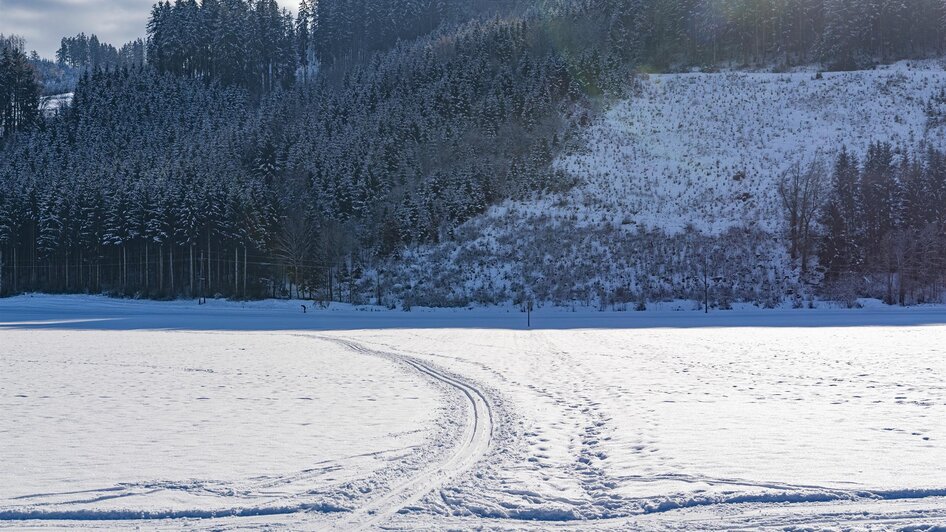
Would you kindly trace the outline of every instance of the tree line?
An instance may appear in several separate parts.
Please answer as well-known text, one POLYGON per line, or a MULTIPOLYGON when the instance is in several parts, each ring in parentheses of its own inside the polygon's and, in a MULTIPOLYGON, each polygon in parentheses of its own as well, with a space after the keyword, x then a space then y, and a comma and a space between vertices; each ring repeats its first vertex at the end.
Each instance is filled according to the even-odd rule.
POLYGON ((196 0, 176 0, 173 4, 168 1, 154 5, 148 24, 147 57, 150 64, 161 72, 201 79, 211 79, 248 88, 257 93, 267 92, 279 87, 288 87, 295 78, 298 62, 293 18, 288 11, 280 8, 275 0, 205 0, 199 4, 196 0))
POLYGON ((519 0, 472 0, 464 2, 452 2, 444 0, 331 0, 327 1, 303 0, 300 6, 296 27, 304 38, 300 43, 302 50, 308 50, 307 43, 312 47, 319 62, 325 65, 330 65, 340 62, 348 63, 365 58, 372 52, 389 48, 399 40, 410 40, 430 33, 445 24, 456 24, 477 16, 488 16, 515 12, 526 3, 519 0))
POLYGON ((593 2, 613 5, 607 31, 620 52, 634 56, 641 64, 657 69, 692 65, 712 67, 722 62, 745 64, 780 64, 784 66, 822 62, 830 69, 853 69, 902 58, 942 53, 946 44, 946 4, 939 0, 740 0, 587 0, 593 2))
POLYGON ((128 66, 139 66, 145 63, 145 44, 143 39, 137 39, 125 44, 119 49, 110 44, 101 42, 95 34, 88 36, 83 32, 73 37, 64 37, 59 48, 56 53, 56 60, 59 65, 68 66, 75 69, 113 69, 128 66))
POLYGON ((441 0, 302 0, 295 18, 273 0, 177 0, 155 4, 148 25, 147 57, 149 62, 160 71, 193 77, 214 79, 226 84, 238 84, 259 93, 291 85, 297 78, 308 79, 320 66, 327 67, 340 63, 347 66, 363 61, 373 53, 386 50, 401 40, 409 40, 428 34, 448 22, 459 23, 476 14, 506 12, 519 1, 479 0, 472 2, 448 2, 441 0))
POLYGON ((899 305, 939 301, 946 287, 946 152, 929 145, 913 148, 873 142, 862 161, 842 146, 832 166, 819 159, 807 165, 797 164, 782 177, 778 190, 784 208, 786 233, 791 263, 799 269, 803 281, 820 284, 825 294, 832 298, 853 305, 858 297, 871 296, 899 305))

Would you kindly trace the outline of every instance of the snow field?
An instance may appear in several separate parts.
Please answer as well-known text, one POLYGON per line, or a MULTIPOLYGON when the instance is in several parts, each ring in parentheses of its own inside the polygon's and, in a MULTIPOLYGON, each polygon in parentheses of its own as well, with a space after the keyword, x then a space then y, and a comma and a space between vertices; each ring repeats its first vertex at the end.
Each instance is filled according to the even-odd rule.
POLYGON ((509 519, 588 519, 619 518, 703 506, 721 508, 738 503, 766 504, 895 499, 946 495, 946 447, 940 442, 946 437, 945 328, 921 328, 727 329, 608 331, 470 331, 360 332, 357 338, 414 354, 489 385, 515 414, 517 422, 474 476, 429 498, 431 507, 442 513, 509 519))
POLYGON ((440 452, 430 445, 443 442, 443 391, 418 375, 376 357, 355 356, 331 342, 290 334, 21 330, 0 330, 0 454, 4 462, 0 492, 0 515, 108 515, 126 518, 137 514, 195 516, 240 512, 295 511, 304 506, 329 511, 350 509, 358 498, 385 482, 392 463, 404 471, 440 452))
POLYGON ((336 309, 300 314, 292 301, 237 304, 141 303, 82 297, 21 297, 0 302, 0 527, 199 529, 371 530, 375 529, 638 530, 749 528, 840 530, 865 528, 933 530, 946 519, 946 318, 940 308, 694 313, 575 313, 538 310, 534 330, 523 330, 520 314, 498 310, 389 312, 336 309))

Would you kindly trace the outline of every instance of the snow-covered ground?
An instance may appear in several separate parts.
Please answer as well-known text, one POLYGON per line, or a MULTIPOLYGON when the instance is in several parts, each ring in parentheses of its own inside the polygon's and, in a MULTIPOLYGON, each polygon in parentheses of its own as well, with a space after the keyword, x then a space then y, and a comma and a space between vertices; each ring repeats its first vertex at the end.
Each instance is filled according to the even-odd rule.
POLYGON ((603 216, 616 226, 636 225, 677 233, 688 224, 715 234, 734 226, 756 226, 779 232, 782 213, 777 194, 778 179, 795 164, 805 165, 820 158, 829 171, 841 146, 861 156, 872 142, 882 141, 912 152, 925 140, 938 147, 946 146, 946 132, 940 127, 928 128, 927 102, 946 87, 946 74, 940 61, 903 62, 866 71, 824 73, 818 80, 814 72, 772 73, 731 72, 651 75, 642 82, 641 95, 616 104, 599 122, 584 133, 584 148, 578 153, 564 155, 556 164, 579 179, 579 186, 561 198, 553 196, 528 207, 530 211, 572 218, 576 224, 600 224, 603 216))
POLYGON ((946 307, 757 311, 608 313, 539 309, 527 330, 524 315, 512 309, 386 311, 340 307, 302 313, 298 302, 225 303, 148 303, 89 297, 35 296, 0 301, 0 527, 178 528, 396 529, 715 529, 719 528, 842 529, 853 527, 932 529, 946 520, 946 307))
POLYGON ((74 93, 66 93, 43 97, 40 106, 42 112, 48 116, 50 115, 54 115, 60 110, 68 106, 72 103, 74 97, 74 93))
POLYGON ((43 517, 57 514, 120 518, 141 514, 195 516, 237 511, 253 513, 314 507, 328 511, 345 509, 350 503, 347 483, 364 479, 392 460, 412 459, 436 434, 440 400, 439 391, 420 378, 376 357, 354 357, 324 341, 287 334, 138 331, 129 332, 16 330, 2 331, 0 387, 1 453, 6 480, 0 486, 6 516, 43 517))

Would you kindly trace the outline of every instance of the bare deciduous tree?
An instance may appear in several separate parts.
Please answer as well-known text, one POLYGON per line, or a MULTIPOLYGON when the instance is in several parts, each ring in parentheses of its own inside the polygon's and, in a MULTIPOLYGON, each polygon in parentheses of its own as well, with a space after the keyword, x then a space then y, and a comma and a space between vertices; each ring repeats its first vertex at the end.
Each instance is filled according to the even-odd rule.
POLYGON ((813 250, 815 237, 814 233, 817 216, 821 209, 827 183, 825 167, 820 158, 816 158, 804 169, 800 163, 795 163, 781 178, 777 189, 785 212, 792 261, 800 261, 802 273, 807 272, 809 259, 813 250))
POLYGON ((304 209, 298 208, 288 209, 288 214, 284 216, 280 231, 276 239, 276 255, 287 263, 292 272, 292 282, 290 286, 290 298, 292 294, 292 284, 296 286, 297 297, 301 297, 300 288, 306 282, 304 278, 306 261, 310 258, 314 249, 315 239, 315 230, 304 209))

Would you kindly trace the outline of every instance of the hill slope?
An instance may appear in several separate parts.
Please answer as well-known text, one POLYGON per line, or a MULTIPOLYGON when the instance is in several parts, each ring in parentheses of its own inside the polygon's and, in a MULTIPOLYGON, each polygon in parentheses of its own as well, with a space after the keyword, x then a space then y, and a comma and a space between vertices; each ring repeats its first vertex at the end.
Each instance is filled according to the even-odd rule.
POLYGON ((581 149, 561 154, 554 164, 577 179, 577 186, 567 192, 538 196, 529 201, 506 201, 459 229, 455 242, 412 250, 406 263, 413 263, 399 288, 423 303, 460 304, 470 300, 490 303, 532 295, 559 303, 619 304, 646 299, 700 296, 704 268, 714 280, 715 298, 723 305, 736 298, 772 304, 783 296, 810 292, 789 265, 782 236, 784 216, 776 188, 780 177, 795 164, 808 164, 819 157, 829 168, 842 146, 861 155, 872 141, 885 141, 911 152, 925 143, 939 147, 946 145, 946 130, 928 121, 927 104, 946 84, 946 73, 936 62, 903 62, 874 70, 823 74, 823 79, 808 70, 791 73, 702 73, 653 75, 641 81, 638 95, 615 104, 598 122, 585 130, 581 149), (451 296, 438 295, 447 288, 451 296))

